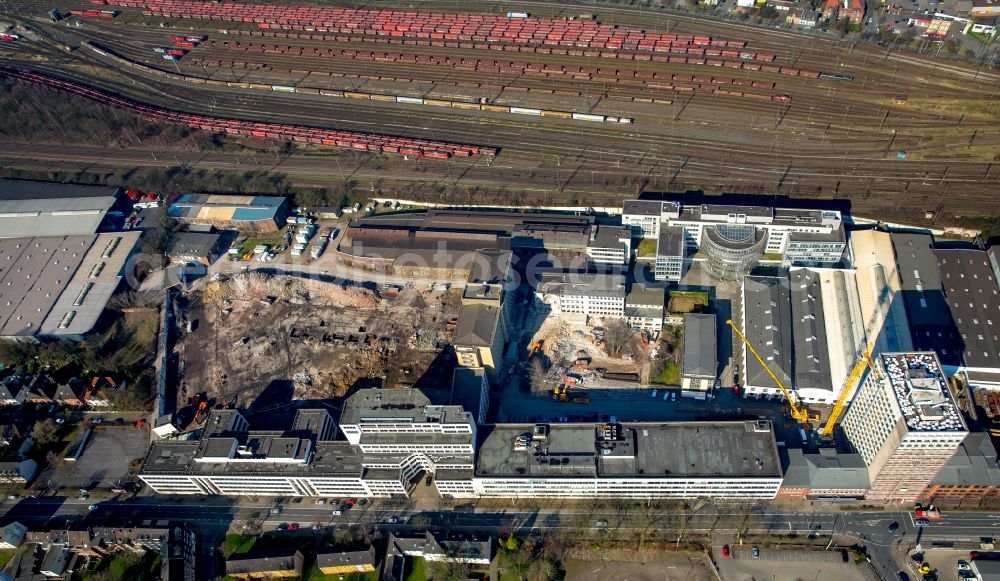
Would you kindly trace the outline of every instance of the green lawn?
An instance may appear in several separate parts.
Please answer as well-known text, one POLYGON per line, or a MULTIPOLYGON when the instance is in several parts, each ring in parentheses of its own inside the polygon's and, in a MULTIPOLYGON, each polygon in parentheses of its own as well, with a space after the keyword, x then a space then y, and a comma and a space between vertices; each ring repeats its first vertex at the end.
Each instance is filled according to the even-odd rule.
POLYGON ((225 536, 223 551, 224 555, 228 557, 234 553, 242 554, 247 552, 252 548, 256 541, 256 537, 250 536, 246 536, 235 533, 230 533, 225 536))
POLYGON ((637 257, 642 258, 651 257, 655 256, 657 248, 657 241, 652 239, 644 239, 639 242, 636 248, 637 257))
POLYGON ((660 374, 650 377, 650 383, 659 385, 678 386, 680 385, 680 368, 677 364, 671 363, 667 363, 664 369, 660 374))
POLYGON ((4 550, 0 552, 0 568, 3 568, 13 557, 19 551, 15 550, 4 550))
POLYGON ((406 573, 405 581, 427 581, 426 561, 422 558, 406 558, 406 573))
POLYGON ((378 575, 376 571, 364 573, 358 573, 338 574, 334 574, 326 575, 321 572, 318 567, 314 566, 306 578, 309 581, 338 581, 342 579, 345 581, 378 581, 378 575))

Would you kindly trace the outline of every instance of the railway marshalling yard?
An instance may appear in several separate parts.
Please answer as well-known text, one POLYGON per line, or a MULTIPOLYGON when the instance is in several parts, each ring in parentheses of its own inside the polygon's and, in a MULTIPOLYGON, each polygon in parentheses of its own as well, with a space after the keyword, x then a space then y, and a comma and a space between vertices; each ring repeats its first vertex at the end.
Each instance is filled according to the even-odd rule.
MULTIPOLYGON (((498 154, 432 160, 403 154, 350 151, 324 145, 305 146, 270 166, 302 185, 325 185, 347 179, 394 184, 423 182, 430 188, 486 186, 551 204, 604 205, 641 190, 667 192, 694 190, 850 200, 853 214, 918 222, 930 211, 945 223, 1000 214, 1000 199, 993 194, 1000 180, 1000 76, 990 69, 877 46, 720 22, 692 16, 567 3, 420 2, 418 17, 439 13, 487 14, 504 21, 508 11, 524 10, 532 20, 564 27, 585 11, 596 18, 584 25, 673 35, 702 35, 737 46, 736 56, 711 53, 714 47, 690 43, 683 60, 676 49, 587 49, 518 37, 496 42, 430 39, 411 31, 390 36, 362 25, 347 32, 262 28, 260 23, 199 19, 195 9, 216 4, 179 2, 168 17, 159 0, 97 6, 70 0, 55 7, 62 11, 116 9, 117 18, 74 16, 56 24, 47 20, 51 4, 20 2, 5 16, 36 31, 0 47, 7 67, 37 73, 117 94, 137 102, 191 114, 363 132, 495 148, 498 154), (338 96, 344 91, 475 104, 484 98, 489 105, 625 118, 632 123, 604 122, 338 96), (208 39, 176 61, 164 60, 153 48, 172 46, 168 36, 203 35, 208 39), (302 92, 263 90, 264 85, 296 88, 302 92), (818 73, 840 76, 844 81, 806 75, 818 73)), ((62 147, 7 142, 0 149, 0 160, 6 166, 49 169, 57 163, 84 162, 90 170, 182 163, 206 169, 244 171, 255 164, 234 153, 180 152, 157 159, 140 144, 114 153, 97 146, 62 147)), ((415 10, 407 3, 379 2, 379 9, 415 10)), ((245 5, 225 4, 235 14, 245 5)), ((368 7, 335 1, 337 7, 368 7)))

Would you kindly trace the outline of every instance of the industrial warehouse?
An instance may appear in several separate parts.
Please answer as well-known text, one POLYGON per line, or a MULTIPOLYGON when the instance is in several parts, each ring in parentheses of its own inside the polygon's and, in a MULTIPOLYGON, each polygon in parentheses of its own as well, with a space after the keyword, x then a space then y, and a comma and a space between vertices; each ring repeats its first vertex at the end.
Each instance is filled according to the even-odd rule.
POLYGON ((0 179, 0 261, 0 339, 19 340, 37 340, 47 338, 79 340, 94 327, 113 293, 120 287, 129 267, 129 261, 141 235, 137 232, 99 232, 100 227, 116 202, 117 188, 53 184, 0 179))

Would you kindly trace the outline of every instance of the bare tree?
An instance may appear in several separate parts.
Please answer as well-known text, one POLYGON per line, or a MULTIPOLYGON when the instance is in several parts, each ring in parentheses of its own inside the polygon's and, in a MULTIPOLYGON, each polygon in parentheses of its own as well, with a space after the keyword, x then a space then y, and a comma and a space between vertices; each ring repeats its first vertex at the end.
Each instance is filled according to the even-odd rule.
POLYGON ((536 355, 529 360, 529 379, 532 393, 539 394, 546 392, 546 376, 548 371, 548 367, 544 357, 536 355))
POLYGON ((619 319, 615 319, 604 325, 604 336, 605 350, 608 355, 612 357, 619 357, 627 352, 631 350, 635 337, 633 330, 623 321, 619 319))

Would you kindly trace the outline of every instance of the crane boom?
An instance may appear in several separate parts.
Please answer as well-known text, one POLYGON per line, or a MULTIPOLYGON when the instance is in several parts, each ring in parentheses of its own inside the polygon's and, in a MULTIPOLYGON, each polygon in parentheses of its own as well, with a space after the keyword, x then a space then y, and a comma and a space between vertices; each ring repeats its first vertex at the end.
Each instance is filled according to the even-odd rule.
POLYGON ((871 358, 871 347, 866 347, 855 364, 846 380, 842 390, 836 401, 829 417, 819 433, 823 437, 829 437, 832 433, 839 418, 843 411, 848 397, 860 379, 863 372, 866 367, 875 371, 876 368, 871 358))
POLYGON ((726 322, 737 334, 749 350, 772 379, 789 403, 790 414, 796 421, 803 422, 808 422, 810 419, 808 410, 803 408, 798 407, 794 397, 773 372, 757 352, 742 331, 741 331, 731 319, 726 322))

